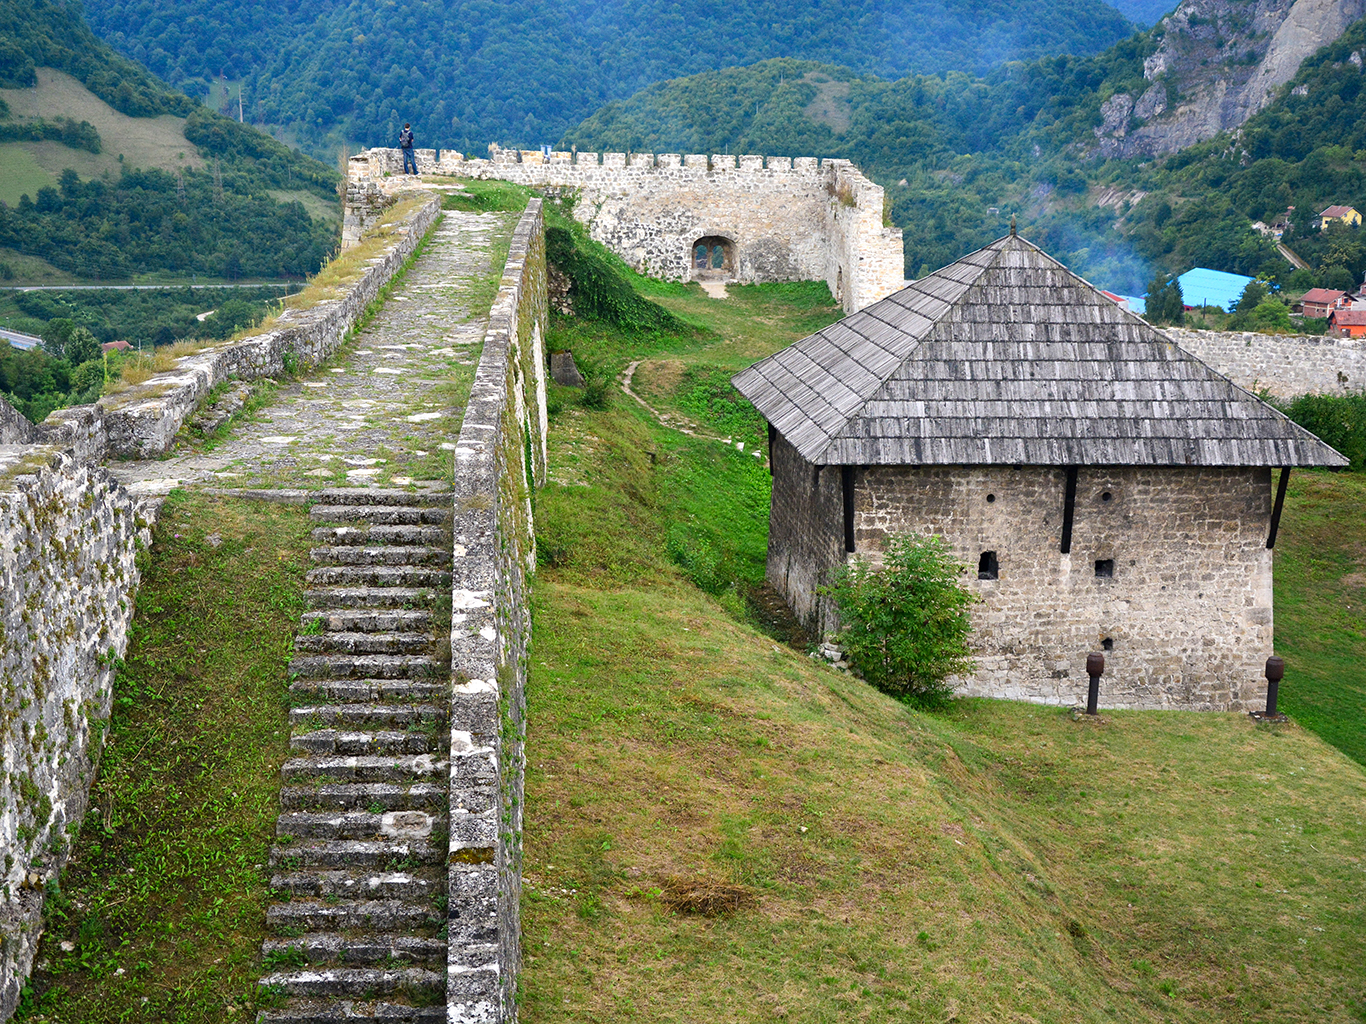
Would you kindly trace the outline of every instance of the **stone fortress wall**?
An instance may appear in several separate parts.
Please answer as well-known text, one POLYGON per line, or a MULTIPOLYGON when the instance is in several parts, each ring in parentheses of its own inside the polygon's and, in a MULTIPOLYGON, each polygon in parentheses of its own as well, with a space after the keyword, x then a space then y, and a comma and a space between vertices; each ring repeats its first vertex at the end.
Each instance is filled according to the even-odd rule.
MULTIPOLYGON (((105 472, 49 445, 0 444, 0 688, 0 744, 4 766, 0 783, 0 1019, 9 1019, 38 948, 44 890, 60 876, 85 813, 111 704, 116 660, 124 654, 138 578, 137 550, 151 538, 137 501, 105 472)), ((11 432, 1 442, 16 440, 11 432)))
POLYGON ((1274 335, 1246 332, 1217 332, 1168 327, 1163 329, 1180 347, 1216 369, 1238 385, 1254 392, 1264 390, 1278 399, 1288 399, 1308 393, 1339 394, 1366 388, 1366 339, 1352 339, 1338 336, 1274 335))
MULTIPOLYGON (((640 273, 672 280, 687 280, 694 276, 693 247, 701 239, 715 240, 728 250, 724 278, 742 283, 824 279, 847 313, 855 311, 900 289, 904 279, 904 255, 900 229, 884 226, 884 189, 864 177, 850 161, 734 155, 589 153, 522 151, 491 148, 491 159, 465 159, 461 154, 416 150, 420 174, 499 180, 578 193, 575 214, 588 227, 591 237, 609 247, 640 273)), ((382 206, 383 197, 410 187, 398 149, 372 149, 350 158, 347 205, 353 233, 382 206)))

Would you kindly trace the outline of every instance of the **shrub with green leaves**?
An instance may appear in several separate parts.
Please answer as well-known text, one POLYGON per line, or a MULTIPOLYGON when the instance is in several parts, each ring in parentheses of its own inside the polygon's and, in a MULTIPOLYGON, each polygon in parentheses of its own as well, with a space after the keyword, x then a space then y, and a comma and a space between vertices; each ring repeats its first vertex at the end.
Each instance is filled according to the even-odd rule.
POLYGON ((833 598, 843 624, 836 637, 854 666, 876 689, 921 707, 942 704, 951 694, 948 677, 973 671, 975 667, 967 642, 971 631, 970 606, 979 599, 957 582, 966 567, 955 559, 942 537, 907 534, 891 538, 881 569, 858 559, 838 568, 821 592, 833 598))

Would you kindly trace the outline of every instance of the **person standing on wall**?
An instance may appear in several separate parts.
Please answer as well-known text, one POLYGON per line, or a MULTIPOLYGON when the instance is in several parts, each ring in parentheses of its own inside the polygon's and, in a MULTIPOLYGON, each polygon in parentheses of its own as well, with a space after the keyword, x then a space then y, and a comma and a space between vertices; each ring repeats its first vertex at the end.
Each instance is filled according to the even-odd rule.
POLYGON ((418 173, 414 152, 414 135, 409 123, 405 123, 399 137, 399 146, 402 152, 404 162, 403 173, 408 174, 411 165, 411 173, 415 175, 418 173))

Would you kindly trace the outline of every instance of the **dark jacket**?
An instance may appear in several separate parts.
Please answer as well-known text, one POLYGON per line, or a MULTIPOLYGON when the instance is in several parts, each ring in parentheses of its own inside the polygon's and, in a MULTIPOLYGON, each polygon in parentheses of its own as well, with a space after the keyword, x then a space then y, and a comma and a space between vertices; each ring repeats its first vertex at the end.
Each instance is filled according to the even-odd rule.
POLYGON ((399 139, 399 145, 401 149, 412 149, 414 145, 414 136, 411 129, 405 128, 400 132, 399 139))

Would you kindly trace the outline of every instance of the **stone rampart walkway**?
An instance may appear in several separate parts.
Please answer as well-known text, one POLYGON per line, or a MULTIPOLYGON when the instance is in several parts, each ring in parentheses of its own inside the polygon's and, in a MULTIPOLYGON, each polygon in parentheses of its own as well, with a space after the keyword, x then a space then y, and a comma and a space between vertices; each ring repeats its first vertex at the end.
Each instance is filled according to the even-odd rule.
POLYGON ((434 1024, 447 1020, 447 838, 450 833, 450 630, 452 458, 516 215, 448 212, 424 250, 372 319, 332 362, 284 385, 206 452, 110 466, 132 489, 155 495, 179 484, 311 491, 314 542, 303 616, 290 665, 291 757, 282 767, 281 811, 269 860, 273 901, 268 910, 259 994, 261 1024, 330 1024, 335 1021, 434 1024))
POLYGON ((236 488, 304 488, 374 486, 447 485, 452 469, 452 452, 478 359, 508 240, 516 221, 516 214, 479 214, 448 211, 422 253, 376 315, 328 365, 282 386, 270 402, 206 452, 178 454, 161 461, 113 463, 108 468, 136 492, 155 494, 193 483, 236 488))

